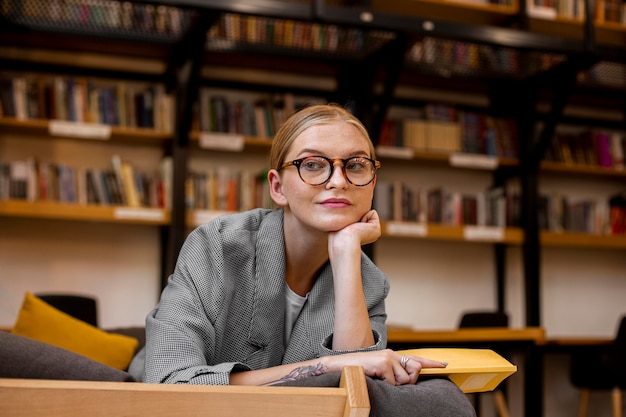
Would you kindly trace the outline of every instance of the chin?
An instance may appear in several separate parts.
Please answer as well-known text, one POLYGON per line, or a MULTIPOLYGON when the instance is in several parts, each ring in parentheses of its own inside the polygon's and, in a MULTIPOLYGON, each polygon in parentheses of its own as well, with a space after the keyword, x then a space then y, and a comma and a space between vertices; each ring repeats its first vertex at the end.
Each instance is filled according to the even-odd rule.
POLYGON ((326 220, 320 221, 317 223, 317 227, 325 232, 335 232, 340 230, 346 227, 359 221, 361 217, 354 219, 352 218, 348 219, 342 215, 340 218, 333 218, 326 220))

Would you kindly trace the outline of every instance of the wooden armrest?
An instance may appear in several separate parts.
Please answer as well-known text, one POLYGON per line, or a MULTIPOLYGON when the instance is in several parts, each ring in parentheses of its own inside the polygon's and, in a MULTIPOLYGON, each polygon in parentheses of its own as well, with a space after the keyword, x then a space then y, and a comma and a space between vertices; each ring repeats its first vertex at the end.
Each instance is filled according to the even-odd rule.
POLYGON ((319 415, 342 417, 368 417, 370 406, 364 373, 362 367, 345 367, 342 373, 340 388, 306 387, 277 387, 175 385, 113 382, 18 379, 0 379, 0 416, 23 417, 43 414, 48 417, 103 417, 127 415, 138 417, 207 417, 233 417, 238 416, 272 417, 289 416, 314 417, 319 415))

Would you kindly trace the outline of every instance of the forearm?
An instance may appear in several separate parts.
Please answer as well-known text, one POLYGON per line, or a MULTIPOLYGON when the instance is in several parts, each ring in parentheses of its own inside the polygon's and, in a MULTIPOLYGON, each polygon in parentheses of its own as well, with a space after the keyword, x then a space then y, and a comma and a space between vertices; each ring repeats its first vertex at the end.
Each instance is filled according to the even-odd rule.
POLYGON ((333 350, 345 351, 365 348, 374 345, 374 338, 370 323, 369 315, 362 286, 361 265, 361 251, 360 246, 356 247, 347 246, 334 252, 331 262, 333 268, 335 301, 333 343, 333 350))
POLYGON ((341 368, 333 357, 324 357, 302 362, 277 366, 264 369, 230 373, 230 385, 252 385, 256 386, 265 385, 273 385, 295 380, 328 373, 340 372, 341 368))

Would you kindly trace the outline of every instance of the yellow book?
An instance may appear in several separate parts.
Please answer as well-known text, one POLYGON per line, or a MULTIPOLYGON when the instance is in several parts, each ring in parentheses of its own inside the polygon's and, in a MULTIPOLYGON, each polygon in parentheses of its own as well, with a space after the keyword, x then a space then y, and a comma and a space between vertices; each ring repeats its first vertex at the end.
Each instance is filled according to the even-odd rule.
POLYGON ((455 348, 421 348, 397 351, 397 353, 418 356, 443 362, 449 364, 444 368, 425 368, 421 370, 420 375, 439 376, 447 377, 465 393, 492 391, 505 379, 517 371, 517 367, 495 352, 489 349, 455 348))

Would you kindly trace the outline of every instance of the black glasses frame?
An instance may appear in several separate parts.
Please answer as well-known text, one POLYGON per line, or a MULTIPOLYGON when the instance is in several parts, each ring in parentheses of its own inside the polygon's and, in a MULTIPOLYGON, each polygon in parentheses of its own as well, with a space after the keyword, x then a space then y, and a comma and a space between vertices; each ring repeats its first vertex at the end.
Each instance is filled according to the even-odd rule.
POLYGON ((369 185, 374 179, 376 177, 377 171, 381 166, 381 162, 367 157, 355 156, 343 159, 341 158, 330 158, 319 155, 313 155, 283 163, 277 170, 279 171, 290 166, 295 166, 302 181, 309 185, 316 186, 322 185, 328 182, 334 173, 335 166, 335 162, 341 162, 341 167, 344 177, 348 182, 349 184, 360 187, 369 185), (320 158, 326 160, 330 165, 330 171, 328 177, 323 181, 319 183, 313 184, 305 180, 300 173, 300 169, 302 162, 310 158, 320 158), (366 184, 354 184, 348 177, 345 168, 347 162, 355 158, 364 159, 370 161, 373 166, 373 174, 371 179, 366 184))

